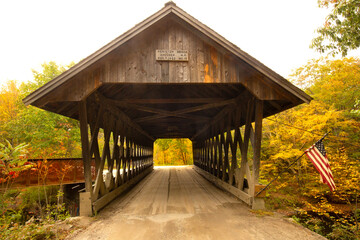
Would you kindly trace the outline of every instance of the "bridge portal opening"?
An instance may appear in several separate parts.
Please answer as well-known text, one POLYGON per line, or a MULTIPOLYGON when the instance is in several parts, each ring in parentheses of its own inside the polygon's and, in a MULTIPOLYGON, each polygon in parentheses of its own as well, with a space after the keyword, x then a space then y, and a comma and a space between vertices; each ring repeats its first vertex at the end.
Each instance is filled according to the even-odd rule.
POLYGON ((155 166, 160 166, 193 165, 193 152, 192 141, 187 138, 174 138, 172 139, 158 139, 154 142, 154 146, 153 157, 155 166))

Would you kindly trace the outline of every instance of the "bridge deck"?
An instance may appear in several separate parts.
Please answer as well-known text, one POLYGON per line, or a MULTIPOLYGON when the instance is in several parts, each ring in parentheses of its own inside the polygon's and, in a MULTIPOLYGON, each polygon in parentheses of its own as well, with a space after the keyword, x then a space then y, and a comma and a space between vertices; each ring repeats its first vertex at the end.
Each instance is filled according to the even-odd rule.
POLYGON ((250 212, 249 208, 238 200, 217 188, 194 171, 192 166, 185 167, 163 167, 155 168, 153 172, 126 194, 119 197, 100 212, 95 221, 83 232, 76 235, 71 239, 298 239, 325 239, 311 232, 278 216, 259 217, 250 212))

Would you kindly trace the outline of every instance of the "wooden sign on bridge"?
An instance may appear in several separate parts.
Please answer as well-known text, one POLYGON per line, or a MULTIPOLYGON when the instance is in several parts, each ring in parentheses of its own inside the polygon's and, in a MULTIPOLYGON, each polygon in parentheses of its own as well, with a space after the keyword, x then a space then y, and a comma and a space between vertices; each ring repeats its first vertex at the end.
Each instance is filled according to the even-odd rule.
POLYGON ((156 60, 159 61, 188 61, 188 51, 186 50, 156 50, 156 60))

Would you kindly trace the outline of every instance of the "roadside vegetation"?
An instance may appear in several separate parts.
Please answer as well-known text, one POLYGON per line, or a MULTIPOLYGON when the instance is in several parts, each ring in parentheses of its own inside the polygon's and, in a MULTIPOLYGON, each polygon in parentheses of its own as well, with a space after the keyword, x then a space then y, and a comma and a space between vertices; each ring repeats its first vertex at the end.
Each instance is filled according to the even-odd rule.
MULTIPOLYGON (((68 67, 60 67, 52 61, 43 65, 42 72, 33 71, 34 80, 20 84, 15 81, 8 81, 0 90, 0 209, 0 239, 60 239, 67 231, 57 230, 56 226, 63 220, 70 216, 62 199, 63 192, 59 186, 45 186, 44 181, 48 173, 49 165, 45 159, 59 157, 81 157, 80 136, 77 121, 67 118, 29 106, 24 106, 22 100, 25 96, 64 71, 68 67), (38 175, 38 187, 34 187, 18 189, 13 189, 13 184, 23 170, 38 175), (34 158, 43 159, 41 164, 27 160, 34 158)), ((59 171, 59 181, 62 175, 59 171)))
POLYGON ((360 237, 359 229, 360 211, 359 207, 360 197, 360 89, 360 60, 353 58, 345 58, 341 60, 331 60, 323 58, 310 61, 307 65, 298 69, 291 78, 293 82, 304 89, 308 94, 314 98, 310 104, 305 104, 268 118, 264 122, 263 143, 261 177, 265 184, 285 169, 299 156, 325 133, 329 132, 329 136, 325 138, 324 143, 336 185, 336 190, 332 193, 326 184, 320 183, 319 174, 305 155, 269 188, 266 201, 269 208, 283 211, 303 225, 329 239, 356 239, 360 237))

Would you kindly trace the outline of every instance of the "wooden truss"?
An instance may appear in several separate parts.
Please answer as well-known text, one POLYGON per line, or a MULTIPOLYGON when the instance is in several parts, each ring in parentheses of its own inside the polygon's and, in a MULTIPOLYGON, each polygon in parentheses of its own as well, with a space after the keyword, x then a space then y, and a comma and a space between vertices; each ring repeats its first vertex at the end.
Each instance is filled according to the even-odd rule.
POLYGON ((99 210, 112 200, 123 191, 143 178, 148 173, 152 170, 153 162, 152 148, 153 141, 139 126, 129 120, 125 114, 121 113, 118 109, 114 110, 112 105, 97 96, 96 101, 79 102, 80 123, 83 159, 84 163, 85 183, 85 190, 90 198, 90 204, 80 204, 84 207, 90 205, 91 209, 83 210, 89 215, 99 210), (99 142, 99 132, 102 127, 103 133, 102 151, 100 153, 99 142), (94 170, 96 175, 95 184, 92 183, 91 174, 94 170), (91 159, 95 158, 95 169, 91 169, 91 159), (93 110, 90 112, 86 111, 89 109, 93 110), (89 131, 91 136, 89 137, 89 131))
MULTIPOLYGON (((206 130, 212 129, 211 132, 215 133, 212 137, 201 140, 194 138, 193 148, 194 164, 201 169, 200 172, 205 171, 206 177, 233 193, 249 205, 253 205, 255 197, 255 186, 258 185, 260 164, 261 137, 263 113, 263 101, 252 98, 246 102, 238 104, 235 109, 225 109, 220 113, 219 118, 222 114, 222 121, 218 121, 215 117, 212 123, 204 128, 206 130), (252 153, 249 154, 249 145, 251 142, 252 153), (242 126, 243 118, 245 120, 243 128, 242 126), (243 112, 246 116, 241 116, 243 112)), ((198 136, 204 130, 200 130, 198 136)))

